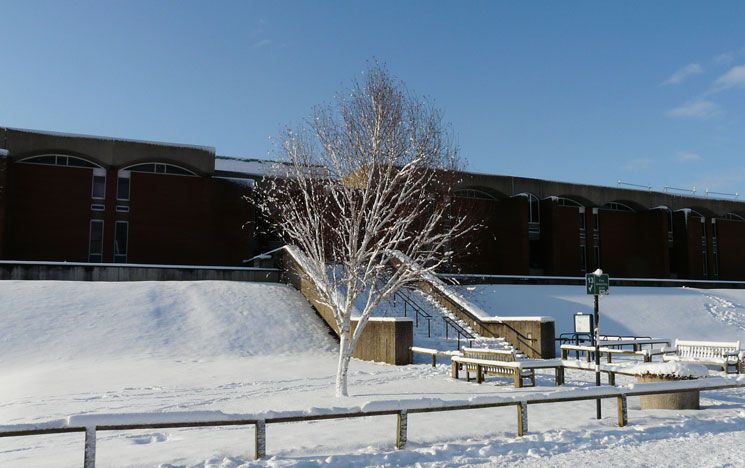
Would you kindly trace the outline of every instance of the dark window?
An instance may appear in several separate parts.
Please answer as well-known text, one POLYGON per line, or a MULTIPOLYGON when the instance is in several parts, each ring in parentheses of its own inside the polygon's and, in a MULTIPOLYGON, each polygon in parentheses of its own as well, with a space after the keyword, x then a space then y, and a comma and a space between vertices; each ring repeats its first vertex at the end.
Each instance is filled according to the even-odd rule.
POLYGON ((56 157, 54 156, 39 156, 41 157, 32 158, 22 161, 24 162, 40 164, 45 164, 56 165, 56 157))
POLYGON ((126 263, 127 259, 127 252, 128 222, 124 221, 117 221, 115 228, 114 257, 114 263, 126 263))
POLYGON ((116 211, 119 212, 124 213, 128 213, 129 211, 129 206, 123 205, 117 205, 116 207, 116 211))
POLYGON ((585 212, 583 211, 579 211, 579 225, 581 230, 585 230, 586 228, 586 219, 585 212))
POLYGON ((585 246, 580 246, 579 250, 580 256, 580 268, 582 272, 586 272, 587 270, 586 257, 585 246))
POLYGON ((145 163, 129 167, 127 170, 133 172, 139 172, 163 174, 194 176, 194 173, 186 169, 171 164, 163 163, 145 163))
POLYGON ((141 165, 134 166, 128 169, 131 171, 134 172, 141 172, 154 173, 155 171, 155 164, 139 164, 141 165))
POLYGON ((183 175, 193 175, 193 173, 179 167, 171 165, 166 165, 166 173, 170 174, 183 175))
POLYGON ((89 254, 89 262, 93 262, 98 263, 102 262, 103 232, 103 220, 91 220, 90 229, 89 254))
POLYGON ((97 199, 104 199, 105 197, 106 181, 106 177, 102 175, 93 175, 92 192, 92 198, 97 199))
POLYGON ((599 216, 597 211, 593 210, 593 229, 597 231, 598 229, 599 231, 599 216))
POLYGON ((117 190, 117 200, 125 200, 123 201, 129 200, 130 194, 130 177, 121 177, 121 175, 118 179, 117 190))
POLYGON ((79 158, 71 157, 67 157, 67 165, 73 167, 93 168, 97 167, 97 166, 89 162, 79 158))
POLYGON ((600 268, 601 263, 600 262, 600 248, 599 246, 595 246, 594 248, 594 252, 595 258, 596 268, 600 268))
POLYGON ((105 205, 101 204, 92 204, 91 206, 91 210, 94 211, 104 211, 105 209, 105 205))
POLYGON ((62 166, 88 168, 95 168, 99 166, 88 161, 74 156, 58 155, 43 155, 41 156, 37 156, 24 159, 18 162, 36 164, 53 165, 62 166))

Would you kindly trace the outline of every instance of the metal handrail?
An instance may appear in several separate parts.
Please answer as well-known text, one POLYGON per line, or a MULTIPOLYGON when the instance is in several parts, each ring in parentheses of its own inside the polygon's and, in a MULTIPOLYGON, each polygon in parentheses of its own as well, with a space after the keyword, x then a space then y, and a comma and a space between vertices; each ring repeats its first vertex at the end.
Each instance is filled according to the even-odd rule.
POLYGON ((454 320, 447 316, 443 316, 443 320, 445 324, 445 338, 448 339, 449 337, 448 331, 448 327, 453 327, 457 334, 458 345, 457 349, 460 350, 460 342, 461 336, 469 341, 469 346, 471 346, 472 342, 476 337, 464 328, 454 320))
POLYGON ((431 338, 431 322, 432 316, 428 313, 418 304, 411 298, 408 293, 404 293, 402 289, 399 289, 394 295, 394 300, 398 297, 403 301, 404 305, 404 316, 407 317, 407 306, 411 306, 411 307, 415 312, 415 326, 418 327, 419 325, 419 318, 420 316, 427 321, 428 338, 431 338))

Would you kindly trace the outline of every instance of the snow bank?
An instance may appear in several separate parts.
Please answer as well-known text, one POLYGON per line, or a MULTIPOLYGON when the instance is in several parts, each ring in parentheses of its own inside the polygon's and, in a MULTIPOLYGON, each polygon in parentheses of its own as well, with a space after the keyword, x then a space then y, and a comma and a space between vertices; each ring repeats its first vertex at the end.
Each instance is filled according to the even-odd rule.
MULTIPOLYGON (((617 287, 610 288, 610 295, 600 297, 600 334, 615 335, 629 335, 715 341, 745 341, 745 290, 715 290, 688 288, 635 287, 617 287)), ((573 331, 573 317, 576 312, 592 313, 593 297, 586 295, 584 285, 469 285, 465 286, 450 286, 469 301, 476 304, 490 316, 508 318, 514 316, 552 316, 556 322, 556 334, 573 331)))
POLYGON ((0 285, 0 338, 0 365, 18 364, 26 367, 33 363, 68 362, 78 360, 173 358, 183 359, 225 356, 239 357, 302 352, 331 351, 336 345, 305 299, 288 285, 213 281, 195 282, 137 282, 125 283, 32 281, 2 281, 0 285))

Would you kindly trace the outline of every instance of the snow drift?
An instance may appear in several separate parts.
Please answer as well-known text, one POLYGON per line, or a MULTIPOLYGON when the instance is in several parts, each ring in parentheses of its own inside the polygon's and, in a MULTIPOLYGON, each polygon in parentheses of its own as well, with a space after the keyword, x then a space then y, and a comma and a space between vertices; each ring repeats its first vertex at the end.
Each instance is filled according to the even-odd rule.
POLYGON ((315 351, 331 351, 336 344, 303 296, 289 286, 276 284, 211 281, 195 282, 143 282, 97 283, 38 281, 0 281, 0 364, 21 363, 25 366, 39 362, 135 357, 140 358, 175 358, 182 359, 271 355, 315 351))

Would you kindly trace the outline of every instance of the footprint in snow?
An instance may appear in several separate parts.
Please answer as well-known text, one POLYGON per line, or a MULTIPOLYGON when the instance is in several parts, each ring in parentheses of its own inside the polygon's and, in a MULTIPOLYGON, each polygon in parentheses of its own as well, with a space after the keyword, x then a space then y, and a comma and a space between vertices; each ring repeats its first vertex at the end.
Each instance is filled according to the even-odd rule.
POLYGON ((143 434, 139 435, 130 436, 126 437, 131 440, 133 444, 141 445, 162 442, 166 442, 169 438, 167 434, 161 433, 156 432, 156 433, 143 434))
POLYGON ((742 305, 731 302, 723 298, 711 295, 704 296, 712 302, 705 303, 705 307, 714 318, 728 325, 737 327, 745 331, 745 309, 742 305))

